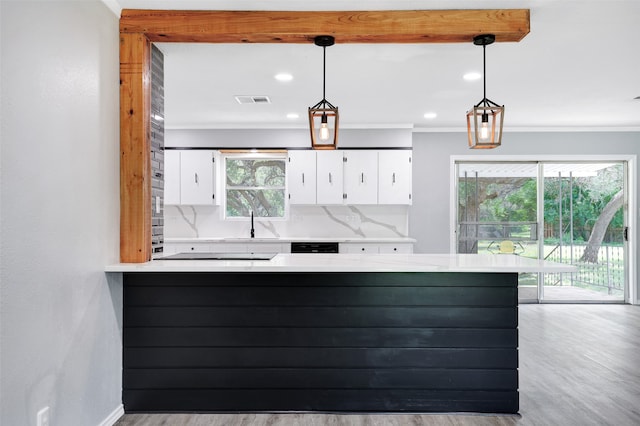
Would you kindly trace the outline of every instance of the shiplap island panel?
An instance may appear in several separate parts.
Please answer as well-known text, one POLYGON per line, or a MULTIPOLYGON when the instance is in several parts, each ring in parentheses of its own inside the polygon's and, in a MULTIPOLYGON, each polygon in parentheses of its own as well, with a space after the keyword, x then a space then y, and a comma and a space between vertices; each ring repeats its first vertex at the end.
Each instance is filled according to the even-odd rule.
POLYGON ((143 265, 121 264, 107 268, 111 272, 123 272, 124 298, 123 402, 126 412, 299 411, 380 412, 468 412, 517 413, 519 406, 518 386, 517 283, 518 270, 570 271, 572 267, 510 256, 444 255, 369 255, 279 254, 270 261, 154 261, 143 265))

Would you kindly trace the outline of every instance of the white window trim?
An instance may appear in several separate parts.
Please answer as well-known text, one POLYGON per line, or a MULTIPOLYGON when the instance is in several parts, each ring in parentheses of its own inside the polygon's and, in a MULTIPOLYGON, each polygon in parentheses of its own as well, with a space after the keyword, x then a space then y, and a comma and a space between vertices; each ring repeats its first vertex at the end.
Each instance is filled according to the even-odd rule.
POLYGON ((247 153, 221 153, 220 183, 221 181, 220 189, 222 193, 221 207, 220 211, 221 219, 225 221, 246 221, 249 217, 227 217, 226 212, 227 198, 226 167, 226 162, 228 158, 235 159, 256 159, 260 160, 269 159, 280 159, 284 161, 285 167, 285 184, 283 188, 284 192, 284 213, 283 217, 254 217, 254 221, 259 222, 276 222, 289 220, 290 210, 288 200, 286 196, 288 192, 288 181, 287 176, 288 168, 286 152, 279 153, 255 152, 247 153))

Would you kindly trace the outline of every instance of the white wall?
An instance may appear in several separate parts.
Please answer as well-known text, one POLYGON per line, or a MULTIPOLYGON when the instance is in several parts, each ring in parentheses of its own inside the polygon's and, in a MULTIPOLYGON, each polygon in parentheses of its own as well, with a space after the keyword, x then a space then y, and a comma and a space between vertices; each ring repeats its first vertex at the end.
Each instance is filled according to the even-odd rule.
POLYGON ((118 261, 119 211, 119 130, 118 17, 98 0, 72 1, 23 1, 1 0, 1 120, 0 301, 0 342, 1 370, 0 425, 35 425, 37 411, 44 406, 50 406, 50 425, 98 425, 121 408, 121 287, 116 283, 110 286, 103 271, 104 266, 118 261))
MULTIPOLYGON (((502 147, 490 150, 470 150, 467 146, 466 133, 415 133, 413 139, 413 157, 415 165, 413 171, 413 206, 409 214, 409 236, 416 239, 415 252, 422 253, 441 253, 450 251, 450 187, 448 183, 450 175, 450 156, 455 155, 477 156, 480 160, 483 156, 500 155, 512 156, 537 155, 543 156, 554 155, 640 155, 640 132, 538 132, 534 133, 504 133, 502 147), (448 184, 442 185, 444 178, 448 184)), ((640 234, 637 230, 631 230, 636 239, 640 234)), ((636 284, 637 288, 636 295, 640 293, 640 286, 636 284)), ((636 189, 640 190, 640 185, 636 183, 636 189)), ((639 191, 635 197, 640 197, 639 191)))

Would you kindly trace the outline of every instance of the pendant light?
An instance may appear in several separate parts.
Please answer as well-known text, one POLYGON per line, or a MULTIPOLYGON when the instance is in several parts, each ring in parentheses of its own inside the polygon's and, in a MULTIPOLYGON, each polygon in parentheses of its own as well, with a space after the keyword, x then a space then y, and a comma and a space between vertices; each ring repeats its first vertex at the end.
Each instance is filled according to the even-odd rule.
POLYGON ((325 84, 326 64, 326 47, 331 46, 335 43, 334 36, 324 35, 313 38, 315 45, 323 47, 323 97, 321 101, 308 109, 311 137, 312 149, 336 149, 338 136, 338 118, 339 120, 338 108, 334 106, 326 100, 325 94, 326 82, 325 84))
POLYGON ((483 47, 483 68, 484 98, 467 113, 468 144, 471 149, 488 149, 495 148, 501 145, 504 113, 504 107, 497 104, 486 97, 486 46, 495 42, 495 35, 491 34, 474 36, 473 43, 483 47))

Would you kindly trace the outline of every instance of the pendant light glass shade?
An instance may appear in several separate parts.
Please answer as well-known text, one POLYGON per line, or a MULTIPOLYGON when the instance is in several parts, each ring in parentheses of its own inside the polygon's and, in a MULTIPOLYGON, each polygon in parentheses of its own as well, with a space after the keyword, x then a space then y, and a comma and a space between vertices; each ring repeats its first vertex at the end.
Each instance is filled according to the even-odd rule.
POLYGON ((309 108, 309 116, 311 136, 312 146, 313 149, 336 149, 337 145, 338 129, 338 110, 329 104, 325 106, 315 106, 309 108))
POLYGON ((467 112, 467 121, 468 141, 470 149, 488 149, 495 148, 501 145, 504 113, 504 107, 486 98, 486 45, 491 44, 495 41, 495 36, 491 34, 487 34, 474 37, 474 44, 483 46, 483 68, 484 96, 482 100, 467 112))
POLYGON ((467 114, 467 126, 469 147, 473 149, 488 149, 495 148, 501 145, 504 111, 504 107, 496 105, 479 105, 473 107, 467 114))
POLYGON ((326 82, 325 76, 326 74, 326 47, 333 45, 335 41, 332 36, 317 36, 314 40, 316 45, 323 47, 323 97, 321 101, 308 109, 312 149, 337 149, 339 115, 338 110, 339 109, 326 100, 325 94, 326 82))

